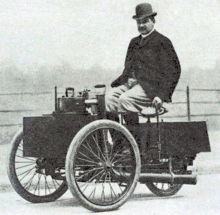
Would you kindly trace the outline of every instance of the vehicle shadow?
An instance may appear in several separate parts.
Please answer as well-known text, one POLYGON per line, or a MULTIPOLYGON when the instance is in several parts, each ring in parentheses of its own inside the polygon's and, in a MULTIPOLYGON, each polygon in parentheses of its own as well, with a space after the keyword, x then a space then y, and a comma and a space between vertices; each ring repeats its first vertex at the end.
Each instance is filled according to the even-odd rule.
POLYGON ((80 202, 74 198, 70 198, 66 199, 61 199, 56 201, 52 203, 51 202, 51 206, 56 207, 61 207, 59 206, 66 207, 64 206, 69 207, 80 207, 82 206, 80 202))
POLYGON ((169 196, 162 197, 156 196, 152 194, 146 193, 148 194, 140 193, 135 193, 137 194, 132 194, 131 199, 130 197, 129 201, 145 201, 152 200, 171 199, 177 199, 185 197, 181 195, 169 196))
POLYGON ((62 199, 51 202, 37 203, 35 203, 27 202, 22 199, 17 200, 15 201, 20 203, 18 204, 22 204, 22 205, 35 208, 35 207, 38 208, 40 204, 41 209, 42 208, 51 208, 51 207, 53 208, 58 207, 56 208, 63 207, 81 207, 82 205, 81 206, 80 202, 73 198, 69 198, 65 199, 62 199))
MULTIPOLYGON (((137 194, 132 194, 132 195, 128 201, 142 201, 157 200, 161 200, 161 199, 165 200, 172 199, 177 199, 185 197, 181 195, 169 196, 165 197, 161 197, 155 196, 152 194, 146 193, 148 194, 140 193, 135 193, 137 194)), ((61 207, 59 206, 66 207, 80 207, 82 206, 79 201, 78 201, 74 198, 70 198, 66 199, 61 199, 54 202, 50 203, 51 206, 56 207, 61 207)))

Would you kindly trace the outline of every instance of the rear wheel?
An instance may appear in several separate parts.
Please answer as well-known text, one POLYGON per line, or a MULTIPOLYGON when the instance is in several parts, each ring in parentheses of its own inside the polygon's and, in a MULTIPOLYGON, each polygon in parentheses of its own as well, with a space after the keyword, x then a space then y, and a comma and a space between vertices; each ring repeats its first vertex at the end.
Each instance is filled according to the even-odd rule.
POLYGON ((152 193, 156 195, 157 196, 161 196, 159 197, 166 196, 170 196, 174 195, 182 188, 182 184, 177 184, 163 183, 151 182, 147 182, 146 185, 152 193))
POLYGON ((93 211, 104 211, 115 210, 125 203, 136 187, 139 177, 141 164, 140 163, 140 156, 138 147, 133 137, 127 129, 118 123, 108 120, 99 120, 93 122, 82 128, 72 141, 67 154, 66 163, 66 174, 68 185, 72 193, 82 204, 86 208, 93 211))
POLYGON ((30 202, 35 203, 49 202, 54 201, 63 195, 67 191, 68 187, 64 180, 58 180, 54 179, 51 175, 46 175, 44 168, 39 169, 39 164, 46 160, 44 158, 24 157, 23 154, 23 132, 21 129, 12 140, 11 145, 7 168, 8 176, 10 181, 12 185, 15 190, 21 197, 30 202))
MULTIPOLYGON (((151 182, 147 182, 146 185, 152 193, 156 195, 157 196, 163 197, 164 196, 170 196, 174 195, 182 188, 183 184, 175 184, 167 183, 151 182)), ((187 168, 187 166, 186 166, 179 168, 175 170, 175 174, 184 174, 186 172, 187 168)))

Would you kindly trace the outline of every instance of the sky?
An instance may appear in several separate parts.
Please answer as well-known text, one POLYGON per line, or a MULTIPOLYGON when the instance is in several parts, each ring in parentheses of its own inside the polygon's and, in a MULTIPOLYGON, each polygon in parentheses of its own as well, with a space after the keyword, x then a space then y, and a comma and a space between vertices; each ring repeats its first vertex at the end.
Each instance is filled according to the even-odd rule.
MULTIPOLYGON (((112 70, 117 71, 122 70, 128 45, 131 39, 138 35, 136 23, 132 18, 135 13, 135 9, 136 5, 145 1, 133 0, 38 0, 33 1, 29 0, 0 0, 0 24, 1 28, 0 35, 0 68, 13 64, 23 73, 33 73, 43 66, 48 67, 52 67, 64 63, 70 64, 73 69, 87 69, 98 66, 108 71, 112 70)), ((155 0, 147 1, 152 4, 154 11, 158 13, 155 27, 157 31, 170 38, 180 59, 182 70, 187 72, 191 68, 200 69, 204 71, 212 71, 216 64, 220 59, 220 1, 218 0, 155 0)), ((220 74, 211 74, 214 78, 220 74)))

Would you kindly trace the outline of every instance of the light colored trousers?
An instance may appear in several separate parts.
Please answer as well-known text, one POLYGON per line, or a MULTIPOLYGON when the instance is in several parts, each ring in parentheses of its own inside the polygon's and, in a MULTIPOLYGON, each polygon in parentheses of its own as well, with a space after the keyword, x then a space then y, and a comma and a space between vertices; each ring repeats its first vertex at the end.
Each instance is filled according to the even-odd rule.
POLYGON ((130 89, 129 89, 127 85, 121 85, 117 87, 113 88, 112 88, 106 93, 105 97, 105 101, 106 111, 109 112, 141 112, 144 108, 149 107, 152 103, 151 104, 151 99, 147 98, 147 96, 140 84, 137 84, 130 89))

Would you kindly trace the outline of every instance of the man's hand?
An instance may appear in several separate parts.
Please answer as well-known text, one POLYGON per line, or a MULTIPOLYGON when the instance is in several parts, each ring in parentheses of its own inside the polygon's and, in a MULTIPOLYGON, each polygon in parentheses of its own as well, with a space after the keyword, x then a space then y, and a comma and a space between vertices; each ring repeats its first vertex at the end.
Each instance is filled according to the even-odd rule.
POLYGON ((159 97, 155 97, 153 100, 152 104, 156 107, 161 107, 163 102, 162 101, 159 97))
POLYGON ((131 88, 137 84, 137 80, 133 78, 128 78, 128 82, 127 83, 129 88, 131 88))

